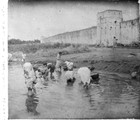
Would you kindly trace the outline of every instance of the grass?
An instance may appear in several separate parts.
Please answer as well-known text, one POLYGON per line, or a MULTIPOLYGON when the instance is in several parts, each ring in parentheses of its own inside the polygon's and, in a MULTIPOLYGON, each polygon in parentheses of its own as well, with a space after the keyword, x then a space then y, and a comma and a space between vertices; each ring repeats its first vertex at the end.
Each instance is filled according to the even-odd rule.
POLYGON ((42 57, 52 57, 56 56, 59 51, 61 51, 63 55, 73 54, 75 53, 79 53, 90 52, 90 47, 87 45, 76 44, 72 44, 56 43, 52 43, 54 44, 48 43, 38 43, 34 44, 23 44, 9 45, 8 48, 8 52, 13 54, 16 58, 21 57, 21 54, 24 53, 25 53, 30 56, 33 55, 31 56, 42 57))
POLYGON ((24 53, 35 53, 39 50, 45 50, 50 49, 54 48, 52 49, 57 48, 63 48, 71 45, 69 44, 55 43, 54 44, 46 43, 36 43, 32 44, 23 44, 9 45, 8 48, 8 52, 12 52, 11 53, 15 52, 20 51, 24 53))

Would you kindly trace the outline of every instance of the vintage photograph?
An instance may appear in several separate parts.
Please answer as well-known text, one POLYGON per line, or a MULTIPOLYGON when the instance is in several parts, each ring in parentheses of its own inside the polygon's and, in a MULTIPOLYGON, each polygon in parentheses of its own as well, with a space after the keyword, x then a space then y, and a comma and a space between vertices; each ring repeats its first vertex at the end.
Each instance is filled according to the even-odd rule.
POLYGON ((8 118, 11 119, 129 119, 140 119, 140 36, 139 5, 138 1, 126 0, 99 0, 89 0, 71 0, 51 0, 9 0, 8 3, 8 118))

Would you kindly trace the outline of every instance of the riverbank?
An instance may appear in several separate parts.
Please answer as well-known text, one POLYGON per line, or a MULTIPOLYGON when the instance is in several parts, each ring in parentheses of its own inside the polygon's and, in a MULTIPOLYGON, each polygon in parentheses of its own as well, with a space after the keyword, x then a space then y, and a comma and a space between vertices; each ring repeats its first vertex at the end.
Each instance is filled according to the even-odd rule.
MULTIPOLYGON (((135 67, 140 65, 140 49, 136 49, 120 48, 115 48, 114 50, 111 48, 96 48, 92 47, 91 49, 90 47, 90 51, 82 53, 76 53, 63 55, 62 58, 64 61, 67 60, 74 62, 74 64, 77 68, 80 67, 85 66, 89 66, 93 65, 97 71, 98 70, 107 71, 121 73, 125 73, 129 74, 135 67)), ((50 56, 44 55, 45 56, 34 54, 28 54, 27 57, 27 61, 29 61, 33 63, 34 64, 42 64, 46 62, 50 62, 55 63, 56 56, 54 55, 50 56)), ((61 51, 59 48, 58 51, 61 51)), ((57 51, 56 49, 55 51, 57 51)))

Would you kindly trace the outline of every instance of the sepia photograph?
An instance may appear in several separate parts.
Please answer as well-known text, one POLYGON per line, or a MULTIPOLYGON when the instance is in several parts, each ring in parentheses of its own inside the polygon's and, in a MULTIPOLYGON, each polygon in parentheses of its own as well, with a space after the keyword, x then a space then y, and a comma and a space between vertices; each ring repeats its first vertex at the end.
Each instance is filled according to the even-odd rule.
POLYGON ((140 119, 140 22, 139 18, 140 14, 139 10, 140 6, 137 0, 67 0, 8 0, 8 21, 7 50, 8 84, 8 119, 88 119, 140 119))

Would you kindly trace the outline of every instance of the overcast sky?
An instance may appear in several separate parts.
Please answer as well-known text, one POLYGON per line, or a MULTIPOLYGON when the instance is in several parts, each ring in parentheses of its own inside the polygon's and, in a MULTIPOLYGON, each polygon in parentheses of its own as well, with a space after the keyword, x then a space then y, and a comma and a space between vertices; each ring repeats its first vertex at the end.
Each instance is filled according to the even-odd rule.
POLYGON ((133 3, 128 2, 122 3, 123 2, 118 3, 100 2, 29 2, 31 3, 25 2, 11 2, 10 4, 9 2, 8 13, 8 33, 10 37, 10 38, 14 38, 23 40, 27 40, 40 39, 42 36, 47 37, 57 34, 70 31, 78 30, 94 26, 96 26, 97 22, 97 13, 108 9, 121 10, 122 10, 123 14, 123 19, 125 20, 134 19, 138 17, 138 3, 134 2, 133 3))

